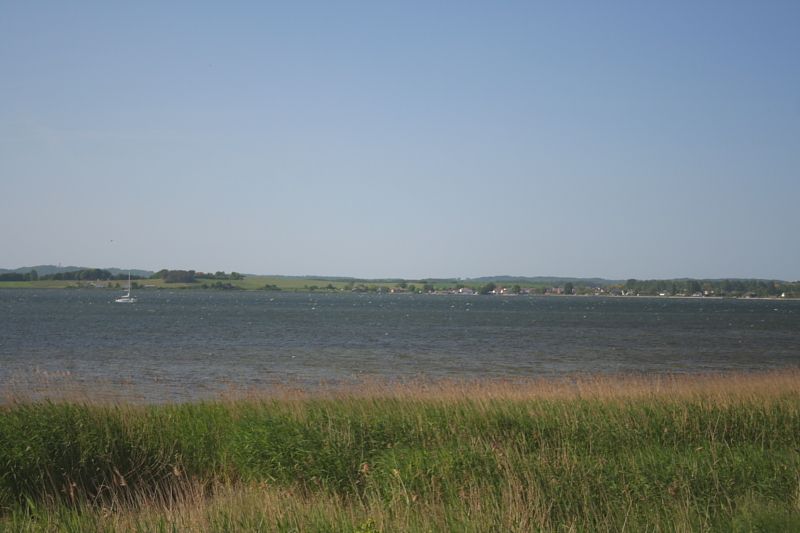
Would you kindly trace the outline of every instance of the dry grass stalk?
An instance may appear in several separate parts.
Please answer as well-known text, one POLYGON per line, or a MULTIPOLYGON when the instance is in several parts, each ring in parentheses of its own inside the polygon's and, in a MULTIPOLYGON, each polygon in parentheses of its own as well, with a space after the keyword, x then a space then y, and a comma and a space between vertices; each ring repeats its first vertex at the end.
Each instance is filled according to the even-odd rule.
MULTIPOLYGON (((700 399, 722 403, 758 399, 766 400, 789 391, 800 393, 800 367, 758 372, 734 372, 726 373, 579 375, 531 378, 431 378, 423 376, 400 378, 373 376, 310 383, 298 380, 275 381, 261 387, 243 387, 227 382, 208 387, 203 399, 207 401, 299 401, 311 399, 373 399, 390 398, 400 400, 440 401, 445 402, 463 400, 482 402, 497 400, 559 400, 586 399, 626 401, 646 397, 662 399, 666 401, 700 399)), ((120 378, 115 380, 79 377, 69 372, 34 372, 16 374, 0 382, 0 403, 31 403, 47 401, 100 405, 143 405, 151 402, 136 390, 133 380, 120 378)))

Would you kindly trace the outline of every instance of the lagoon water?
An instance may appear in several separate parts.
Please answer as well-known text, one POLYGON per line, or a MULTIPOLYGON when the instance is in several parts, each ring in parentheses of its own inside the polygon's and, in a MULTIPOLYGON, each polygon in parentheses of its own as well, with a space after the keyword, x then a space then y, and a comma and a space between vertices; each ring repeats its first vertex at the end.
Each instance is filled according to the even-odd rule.
POLYGON ((210 390, 223 381, 248 386, 285 379, 338 380, 357 375, 455 377, 539 377, 579 373, 744 371, 773 369, 800 364, 800 301, 613 297, 412 295, 313 293, 181 291, 140 291, 138 304, 114 304, 115 292, 99 290, 7 290, 0 291, 0 380, 22 372, 68 372, 81 378, 126 379, 144 390, 155 380, 177 383, 184 389, 210 390))

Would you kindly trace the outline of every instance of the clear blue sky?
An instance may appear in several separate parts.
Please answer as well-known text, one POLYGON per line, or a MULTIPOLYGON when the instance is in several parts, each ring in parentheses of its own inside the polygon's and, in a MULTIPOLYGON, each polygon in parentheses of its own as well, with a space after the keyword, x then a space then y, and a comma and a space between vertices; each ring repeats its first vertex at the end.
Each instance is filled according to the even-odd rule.
POLYGON ((794 2, 459 2, 49 2, 0 0, 0 268, 53 264, 119 268, 220 270, 264 274, 421 278, 502 275, 626 278, 729 277, 800 279, 800 3, 794 2))

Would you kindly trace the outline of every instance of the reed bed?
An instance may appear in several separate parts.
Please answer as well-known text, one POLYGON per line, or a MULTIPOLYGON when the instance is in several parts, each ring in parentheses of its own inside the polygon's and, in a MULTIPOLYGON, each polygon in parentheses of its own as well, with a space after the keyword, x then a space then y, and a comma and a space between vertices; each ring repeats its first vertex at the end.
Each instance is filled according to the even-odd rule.
POLYGON ((561 532, 800 531, 800 370, 792 368, 772 372, 737 374, 582 376, 534 380, 357 379, 325 383, 278 382, 249 390, 225 384, 213 398, 183 403, 148 404, 134 394, 114 392, 115 383, 88 383, 67 375, 45 375, 7 380, 0 392, 0 531, 285 532, 502 531, 561 532))

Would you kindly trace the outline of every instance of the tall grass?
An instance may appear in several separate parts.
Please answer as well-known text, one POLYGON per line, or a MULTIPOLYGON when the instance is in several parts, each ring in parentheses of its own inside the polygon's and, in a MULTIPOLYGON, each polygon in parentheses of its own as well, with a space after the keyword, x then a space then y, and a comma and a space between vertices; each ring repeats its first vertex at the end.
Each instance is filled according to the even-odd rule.
POLYGON ((174 405, 142 405, 91 400, 85 387, 47 402, 41 389, 29 400, 21 390, 6 389, 0 409, 0 531, 610 531, 800 531, 800 373, 795 369, 760 374, 594 377, 546 380, 454 381, 417 379, 404 381, 362 380, 304 390, 291 386, 233 392, 218 400, 174 405))

